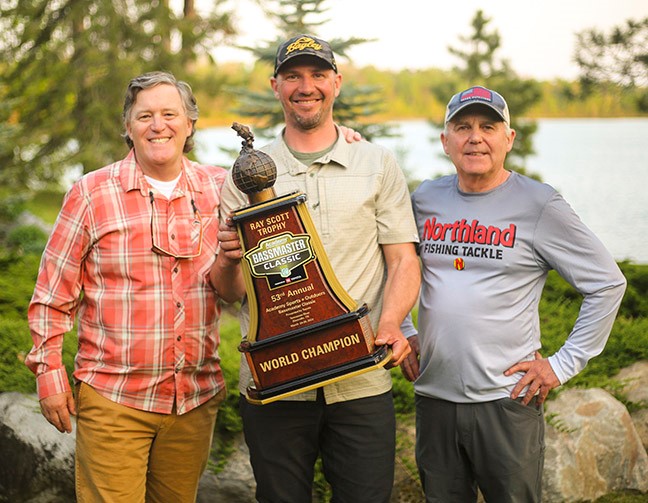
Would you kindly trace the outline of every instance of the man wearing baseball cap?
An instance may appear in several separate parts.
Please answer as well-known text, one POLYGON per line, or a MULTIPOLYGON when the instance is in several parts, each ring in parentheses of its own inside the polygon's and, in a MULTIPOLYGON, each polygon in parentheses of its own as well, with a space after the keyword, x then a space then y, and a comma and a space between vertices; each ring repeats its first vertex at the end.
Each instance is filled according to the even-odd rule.
POLYGON ((275 60, 274 77, 276 78, 281 68, 292 59, 296 57, 307 56, 313 56, 320 59, 325 67, 329 67, 336 73, 338 73, 337 67, 333 53, 329 43, 313 36, 305 35, 298 35, 282 43, 278 49, 275 60))
MULTIPOLYGON (((399 326, 415 302, 420 284, 420 273, 414 245, 418 238, 405 178, 393 154, 382 147, 364 141, 347 143, 333 120, 333 105, 341 89, 342 79, 329 43, 313 36, 300 34, 282 43, 277 51, 271 86, 283 109, 286 126, 273 143, 262 148, 277 164, 276 193, 280 195, 298 190, 307 195, 309 210, 336 275, 348 293, 357 301, 367 302, 371 310, 369 315, 378 345, 390 345, 393 353, 392 364, 399 365, 411 349, 399 326)), ((315 462, 321 454, 324 474, 332 489, 332 500, 341 503, 388 503, 393 485, 395 450, 395 417, 389 370, 379 368, 282 400, 263 405, 249 404, 244 395, 250 380, 250 373, 243 359, 239 381, 241 394, 240 406, 245 435, 257 484, 256 497, 259 502, 311 502, 315 462)), ((220 251, 212 277, 219 294, 228 300, 237 300, 245 294, 240 268, 241 252, 237 234, 227 221, 228 212, 247 204, 246 196, 237 190, 230 175, 223 186, 220 243, 220 251)), ((241 333, 248 333, 247 305, 244 299, 241 311, 241 333)))
POLYGON ((408 339, 413 350, 400 367, 406 377, 414 383, 417 417, 416 459, 427 501, 476 502, 478 487, 488 502, 540 502, 544 451, 543 403, 549 391, 570 379, 604 349, 627 283, 611 255, 554 188, 504 168, 504 162, 513 145, 515 132, 510 126, 510 111, 504 98, 496 92, 476 85, 453 96, 447 106, 441 141, 456 170, 456 174, 423 182, 411 197, 420 238, 419 250, 423 275, 419 313, 419 334, 408 339), (547 359, 540 355, 541 339, 538 306, 547 274, 553 268, 584 297, 580 313, 563 346, 547 359))

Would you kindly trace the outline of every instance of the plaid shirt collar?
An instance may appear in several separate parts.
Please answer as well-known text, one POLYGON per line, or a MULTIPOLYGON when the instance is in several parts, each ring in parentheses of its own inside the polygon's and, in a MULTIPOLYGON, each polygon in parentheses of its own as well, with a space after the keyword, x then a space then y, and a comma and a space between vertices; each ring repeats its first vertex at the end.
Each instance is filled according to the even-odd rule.
MULTIPOLYGON (((134 148, 128 154, 120 163, 119 168, 119 177, 122 188, 126 192, 133 190, 138 190, 145 197, 149 189, 142 170, 136 161, 134 148)), ((178 183, 179 196, 184 195, 185 190, 195 193, 202 193, 202 185, 198 171, 195 169, 193 163, 184 156, 181 158, 183 175, 178 183)))

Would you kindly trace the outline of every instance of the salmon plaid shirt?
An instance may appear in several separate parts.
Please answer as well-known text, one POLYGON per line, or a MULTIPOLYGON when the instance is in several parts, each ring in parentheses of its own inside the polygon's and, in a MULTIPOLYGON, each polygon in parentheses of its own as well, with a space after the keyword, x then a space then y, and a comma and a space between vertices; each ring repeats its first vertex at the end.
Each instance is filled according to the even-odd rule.
POLYGON ((73 328, 74 319, 78 315, 78 350, 75 361, 74 379, 87 383, 103 396, 115 402, 141 410, 170 414, 175 401, 178 414, 186 413, 211 398, 225 386, 220 366, 218 323, 220 312, 217 296, 209 281, 209 271, 215 259, 221 187, 227 172, 222 168, 199 165, 183 158, 183 173, 169 200, 148 184, 131 151, 125 159, 84 176, 67 194, 42 258, 35 290, 29 307, 28 318, 34 345, 26 359, 27 366, 36 374, 39 399, 69 390, 68 376, 62 362, 63 335, 73 328), (154 244, 177 257, 200 254, 193 258, 175 258, 152 250, 154 244))

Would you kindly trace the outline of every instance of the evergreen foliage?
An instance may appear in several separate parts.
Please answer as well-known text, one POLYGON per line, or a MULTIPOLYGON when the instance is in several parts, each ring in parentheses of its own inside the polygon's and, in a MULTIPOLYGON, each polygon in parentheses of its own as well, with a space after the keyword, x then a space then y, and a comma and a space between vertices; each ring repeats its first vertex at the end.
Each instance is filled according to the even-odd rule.
POLYGON ((8 254, 0 258, 0 269, 4 272, 0 277, 0 319, 4 320, 8 319, 27 320, 27 308, 32 295, 37 276, 40 259, 40 254, 28 253, 23 256, 8 254))
POLYGON ((48 236, 40 227, 33 225, 17 226, 9 232, 7 238, 7 246, 10 251, 20 254, 29 253, 41 254, 44 249, 48 236))
MULTIPOLYGON (((432 89, 439 100, 447 103, 452 95, 471 86, 480 85, 497 91, 507 100, 511 113, 511 127, 517 132, 514 145, 506 160, 506 167, 524 173, 524 165, 526 158, 534 153, 532 138, 537 129, 537 124, 534 120, 523 119, 527 112, 541 99, 541 88, 536 81, 519 77, 506 60, 498 60, 495 54, 500 47, 501 39, 497 30, 488 31, 491 20, 484 15, 483 11, 478 10, 471 22, 472 32, 469 36, 460 37, 460 41, 468 48, 464 49, 449 47, 449 52, 459 58, 462 64, 455 69, 457 78, 442 83, 439 87, 432 89)), ((442 128, 443 122, 435 124, 442 128)))
POLYGON ((641 20, 627 20, 624 25, 612 28, 608 34, 596 29, 588 29, 576 34, 576 47, 574 53, 574 59, 580 68, 580 80, 584 95, 591 93, 601 86, 614 89, 619 93, 631 94, 639 109, 644 112, 648 112, 648 17, 641 20))
POLYGON ((34 393, 36 387, 34 375, 31 372, 24 364, 24 359, 31 346, 31 340, 28 327, 25 320, 15 319, 11 319, 0 317, 0 391, 16 391, 26 393, 34 393))
POLYGON ((183 14, 176 14, 168 5, 168 1, 151 2, 142 0, 89 0, 82 2, 71 0, 7 0, 0 3, 0 59, 3 63, 0 77, 0 136, 9 140, 0 149, 0 183, 21 188, 47 184, 57 184, 62 170, 80 164, 85 172, 98 168, 124 156, 127 150, 120 136, 123 94, 129 80, 142 72, 163 69, 172 71, 182 79, 190 65, 219 39, 233 32, 229 13, 217 13, 224 1, 214 2, 213 13, 201 18, 194 10, 192 1, 186 1, 183 14))
MULTIPOLYGON (((262 3, 266 16, 275 22, 279 35, 276 39, 255 47, 242 47, 252 52, 261 66, 266 69, 268 77, 272 74, 277 47, 287 39, 300 33, 318 36, 318 28, 328 21, 319 17, 328 10, 325 6, 326 0, 270 0, 262 3)), ((384 110, 383 99, 378 86, 369 85, 359 86, 349 80, 345 79, 341 92, 335 103, 334 110, 335 121, 358 131, 367 139, 394 135, 390 124, 373 122, 372 118, 384 110)), ((233 111, 243 117, 251 118, 255 125, 255 135, 268 138, 274 135, 278 125, 283 123, 284 117, 279 101, 275 98, 267 80, 265 90, 251 90, 247 88, 237 88, 232 90, 239 99, 239 104, 233 111)), ((348 59, 348 50, 356 45, 370 41, 362 38, 332 39, 324 36, 336 55, 336 62, 340 65, 339 57, 348 59)))

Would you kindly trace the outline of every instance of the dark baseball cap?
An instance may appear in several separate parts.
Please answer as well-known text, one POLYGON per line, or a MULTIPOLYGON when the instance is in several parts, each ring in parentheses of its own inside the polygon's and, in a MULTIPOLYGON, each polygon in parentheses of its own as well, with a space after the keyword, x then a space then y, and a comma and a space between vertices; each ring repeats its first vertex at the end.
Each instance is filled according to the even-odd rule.
POLYGON ((328 42, 310 35, 301 34, 291 38, 280 45, 276 54, 275 62, 274 75, 276 77, 282 65, 294 58, 300 56, 314 56, 324 60, 337 74, 337 67, 332 50, 328 42))
POLYGON ((460 111, 474 105, 484 105, 494 110, 505 123, 510 125, 510 114, 508 106, 505 100, 499 93, 480 86, 475 86, 456 94, 451 98, 447 106, 444 123, 447 123, 460 111))

